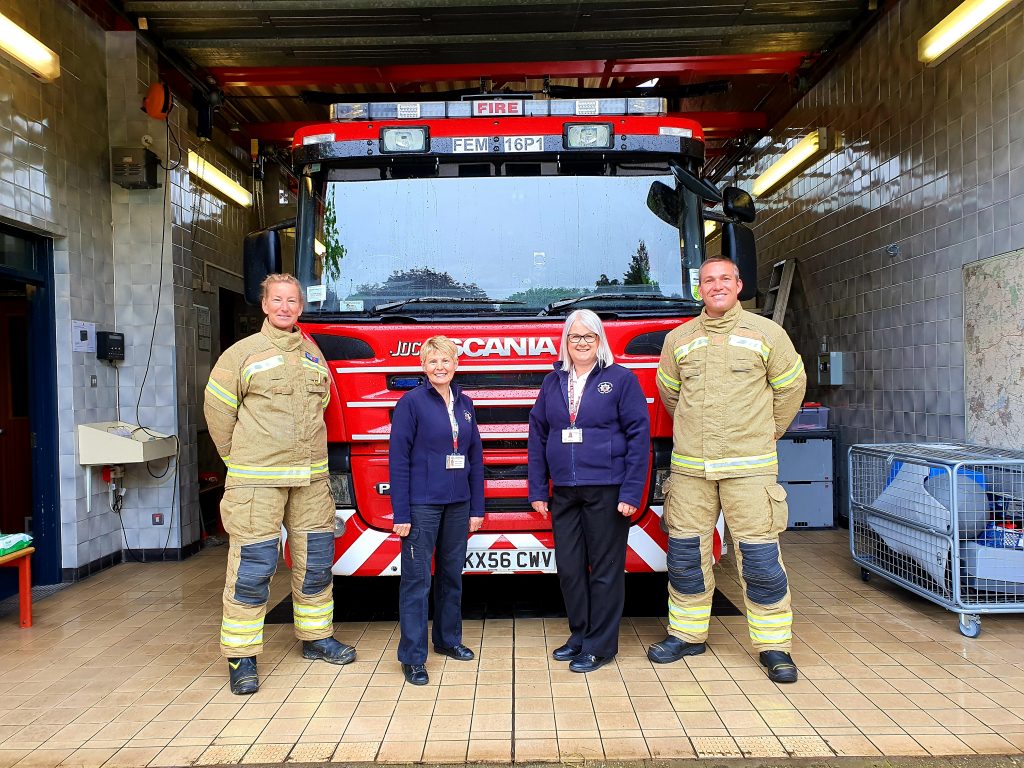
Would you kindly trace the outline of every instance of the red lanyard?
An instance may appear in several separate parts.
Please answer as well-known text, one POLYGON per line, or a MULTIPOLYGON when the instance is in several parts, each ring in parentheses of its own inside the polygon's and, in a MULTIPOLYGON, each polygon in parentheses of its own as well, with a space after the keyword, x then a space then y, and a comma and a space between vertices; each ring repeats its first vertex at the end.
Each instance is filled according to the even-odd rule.
POLYGON ((570 427, 573 428, 578 415, 583 393, 581 389, 579 400, 575 398, 574 372, 570 371, 568 382, 568 391, 569 411, 570 427))

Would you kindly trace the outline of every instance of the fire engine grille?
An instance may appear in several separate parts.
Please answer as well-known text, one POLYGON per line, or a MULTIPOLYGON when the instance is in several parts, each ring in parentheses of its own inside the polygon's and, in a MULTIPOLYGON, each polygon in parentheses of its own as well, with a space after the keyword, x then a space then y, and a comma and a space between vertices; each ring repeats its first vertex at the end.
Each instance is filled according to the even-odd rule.
POLYGON ((527 479, 527 465, 485 465, 484 473, 485 479, 505 480, 512 479, 527 479))
MULTIPOLYGON (((460 386, 467 389, 539 389, 546 374, 545 370, 535 372, 501 372, 493 373, 457 372, 453 380, 460 386)), ((424 379, 423 374, 396 374, 388 376, 387 382, 389 390, 402 391, 410 388, 408 381, 412 378, 424 379)))
POLYGON ((513 498, 485 499, 484 507, 486 513, 498 513, 527 512, 531 510, 531 506, 525 496, 521 498, 513 498))
POLYGON ((475 410, 478 424, 525 424, 529 422, 530 407, 477 406, 475 410))

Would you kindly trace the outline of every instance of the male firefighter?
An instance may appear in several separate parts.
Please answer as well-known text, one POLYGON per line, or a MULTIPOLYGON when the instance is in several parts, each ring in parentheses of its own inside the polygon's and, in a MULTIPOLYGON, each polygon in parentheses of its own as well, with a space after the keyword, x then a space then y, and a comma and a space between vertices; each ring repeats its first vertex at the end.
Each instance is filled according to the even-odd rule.
POLYGON ((705 305, 700 316, 671 331, 665 340, 656 380, 665 408, 673 417, 673 453, 663 516, 669 531, 668 565, 669 589, 668 637, 650 646, 647 657, 659 664, 705 653, 714 587, 712 567, 713 532, 720 509, 723 513, 733 540, 751 640, 772 682, 789 683, 797 681, 797 669, 791 657, 792 617, 788 580, 779 549, 779 535, 787 526, 786 492, 777 482, 776 441, 783 435, 800 407, 807 382, 803 363, 786 333, 777 323, 745 311, 738 303, 742 285, 736 265, 726 257, 714 257, 704 261, 699 274, 700 293, 705 305))
POLYGON ((334 505, 328 479, 327 438, 323 413, 330 399, 330 377, 321 351, 294 326, 304 306, 300 283, 291 275, 273 274, 261 285, 262 309, 267 316, 261 330, 229 347, 215 364, 206 388, 205 414, 210 434, 228 470, 220 515, 230 539, 220 641, 222 655, 228 659, 231 692, 239 695, 254 694, 259 688, 256 657, 263 649, 263 627, 271 580, 278 564, 281 525, 287 529, 292 557, 292 590, 295 633, 302 642, 302 657, 346 665, 355 659, 355 649, 333 639, 333 605, 334 505))

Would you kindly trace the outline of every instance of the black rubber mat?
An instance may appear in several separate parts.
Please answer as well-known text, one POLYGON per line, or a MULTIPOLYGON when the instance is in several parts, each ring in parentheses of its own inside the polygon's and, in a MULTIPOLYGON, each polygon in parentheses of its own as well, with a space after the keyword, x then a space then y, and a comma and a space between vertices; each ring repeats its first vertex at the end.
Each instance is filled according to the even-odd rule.
MULTIPOLYGON (((463 615, 464 619, 555 618, 565 616, 564 606, 556 575, 471 575, 463 578, 463 615)), ((398 617, 398 597, 399 577, 336 577, 334 581, 335 621, 396 621, 398 617)), ((663 573, 627 574, 624 615, 631 617, 664 617, 667 611, 667 575, 663 573)), ((266 617, 266 623, 293 623, 292 604, 290 595, 269 611, 266 617)), ((712 614, 719 616, 736 616, 742 613, 717 589, 713 595, 712 614)))

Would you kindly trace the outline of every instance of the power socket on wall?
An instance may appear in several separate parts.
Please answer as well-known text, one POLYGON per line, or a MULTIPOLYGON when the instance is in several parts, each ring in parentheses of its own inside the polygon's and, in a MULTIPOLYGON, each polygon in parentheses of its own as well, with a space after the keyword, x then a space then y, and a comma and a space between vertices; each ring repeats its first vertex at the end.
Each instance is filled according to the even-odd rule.
POLYGON ((152 513, 152 525, 157 526, 162 526, 164 523, 164 517, 163 513, 152 513))

